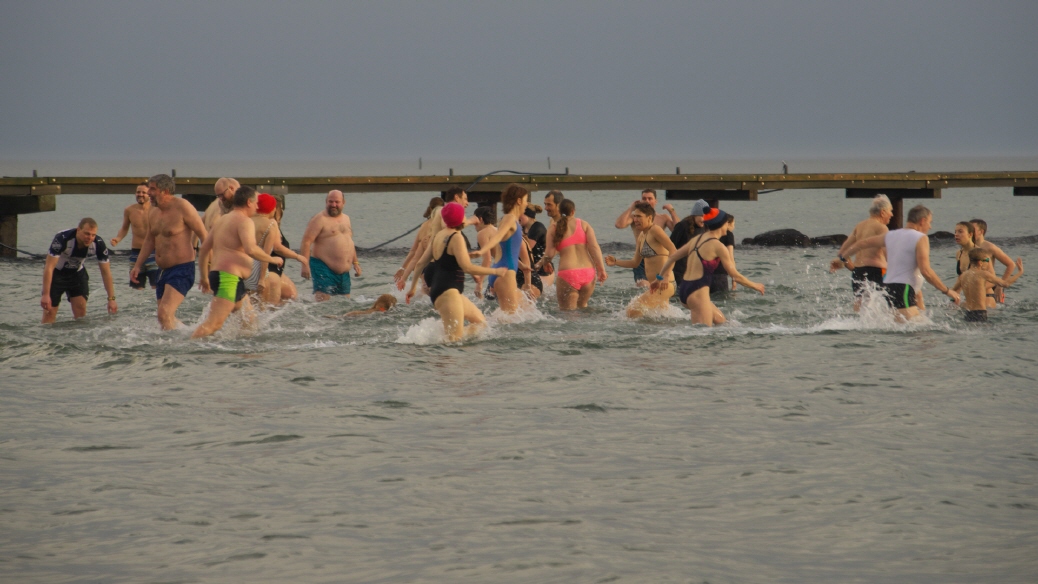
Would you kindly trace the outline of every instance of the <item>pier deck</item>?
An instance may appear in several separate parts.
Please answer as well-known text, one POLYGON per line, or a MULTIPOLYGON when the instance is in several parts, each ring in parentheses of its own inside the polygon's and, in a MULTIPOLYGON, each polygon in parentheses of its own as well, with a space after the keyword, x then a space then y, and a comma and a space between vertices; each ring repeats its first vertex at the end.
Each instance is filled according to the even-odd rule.
MULTIPOLYGON (((903 198, 940 198, 943 188, 1013 188, 1016 196, 1038 196, 1038 171, 962 172, 743 174, 590 174, 568 173, 564 174, 531 174, 453 175, 279 177, 236 177, 242 184, 253 186, 259 190, 284 194, 325 192, 335 189, 350 193, 441 192, 455 186, 467 189, 471 200, 480 204, 496 203, 501 189, 513 182, 522 184, 533 192, 557 189, 563 191, 640 191, 648 187, 664 193, 664 198, 674 200, 705 199, 715 206, 719 200, 756 200, 760 191, 795 189, 843 189, 847 198, 863 198, 886 193, 894 205, 893 227, 902 226, 903 198)), ((133 194, 137 185, 150 177, 1 177, 0 185, 0 257, 13 257, 17 246, 17 219, 19 214, 52 211, 56 208, 56 195, 105 194, 133 194)), ((214 197, 212 188, 218 177, 176 177, 176 191, 202 210, 214 197)))

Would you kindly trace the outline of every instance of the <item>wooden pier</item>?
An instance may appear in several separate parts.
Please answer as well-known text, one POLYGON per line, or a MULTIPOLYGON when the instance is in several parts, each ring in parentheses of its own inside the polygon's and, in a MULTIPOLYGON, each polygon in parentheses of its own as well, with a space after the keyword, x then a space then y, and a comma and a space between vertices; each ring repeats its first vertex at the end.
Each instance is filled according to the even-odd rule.
MULTIPOLYGON (((254 186, 261 191, 284 194, 326 192, 335 189, 348 193, 440 192, 456 186, 468 189, 470 200, 481 204, 497 203, 502 188, 513 182, 524 185, 532 192, 556 189, 563 191, 637 191, 652 187, 669 200, 707 199, 714 207, 721 200, 755 201, 761 191, 796 189, 842 189, 848 198, 870 198, 878 194, 886 194, 894 205, 894 225, 901 226, 904 199, 939 199, 944 188, 1013 188, 1016 196, 1038 196, 1038 171, 996 172, 916 173, 686 174, 655 174, 633 175, 609 174, 496 174, 488 176, 464 175, 279 177, 235 177, 244 185, 254 186)), ((52 211, 56 208, 56 195, 103 194, 133 194, 137 185, 149 177, 2 177, 0 181, 0 244, 0 257, 13 257, 17 246, 17 218, 19 214, 52 211)), ((176 177, 176 191, 201 210, 214 198, 213 189, 217 177, 176 177)))

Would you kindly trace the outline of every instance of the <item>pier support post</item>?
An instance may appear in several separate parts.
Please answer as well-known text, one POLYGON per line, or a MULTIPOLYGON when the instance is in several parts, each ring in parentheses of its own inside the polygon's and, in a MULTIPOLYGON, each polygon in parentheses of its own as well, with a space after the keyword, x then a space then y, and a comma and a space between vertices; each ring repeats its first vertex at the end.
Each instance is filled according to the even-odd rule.
POLYGON ((56 195, 62 191, 59 185, 39 185, 30 187, 30 194, 24 195, 0 195, 0 240, 0 257, 13 258, 17 255, 16 249, 18 244, 18 215, 22 214, 54 211, 56 207, 56 195))
POLYGON ((928 199, 941 199, 941 189, 937 188, 910 189, 904 188, 892 188, 888 189, 876 188, 847 188, 846 193, 846 198, 866 198, 870 199, 882 194, 891 200, 893 215, 888 225, 888 229, 901 229, 904 225, 903 199, 909 198, 928 199))
POLYGON ((0 257, 5 258, 15 258, 17 255, 18 215, 0 215, 0 244, 4 244, 0 248, 0 257))

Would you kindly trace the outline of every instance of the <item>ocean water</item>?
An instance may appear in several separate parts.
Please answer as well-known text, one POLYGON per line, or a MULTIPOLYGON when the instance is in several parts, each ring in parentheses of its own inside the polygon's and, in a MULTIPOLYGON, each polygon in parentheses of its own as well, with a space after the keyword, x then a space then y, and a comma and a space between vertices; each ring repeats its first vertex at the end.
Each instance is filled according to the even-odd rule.
MULTIPOLYGON (((438 316, 423 296, 386 314, 345 320, 336 317, 384 294, 410 240, 406 238, 363 258, 364 276, 354 281, 354 297, 315 304, 293 261, 287 270, 303 291, 302 300, 262 314, 257 331, 245 331, 234 319, 210 342, 187 338, 204 314, 209 298, 193 291, 181 307, 182 330, 159 332, 152 293, 123 288, 128 259, 115 256, 120 314, 105 315, 97 265, 88 262, 93 294, 87 319, 74 322, 64 302, 56 325, 41 327, 38 300, 43 261, 25 257, 0 264, 0 582, 590 582, 1033 582, 1038 574, 1037 301, 1033 274, 1022 277, 986 326, 971 326, 928 284, 926 319, 899 326, 876 301, 856 315, 850 307, 849 274, 828 274, 833 248, 783 249, 736 247, 739 271, 768 287, 764 297, 741 290, 719 304, 730 323, 711 329, 693 326, 677 303, 656 318, 632 322, 622 314, 636 293, 630 271, 612 268, 585 312, 561 313, 549 294, 527 313, 507 318, 480 300, 491 326, 476 339, 444 345, 438 316)), ((737 215, 737 239, 788 226, 812 235, 848 232, 866 213, 867 201, 844 199, 839 191, 788 191, 721 206, 737 215)), ((989 221, 991 238, 1014 257, 1035 258, 1037 200, 1013 197, 1009 189, 946 191, 943 199, 925 202, 935 212, 935 231, 976 215, 989 221)), ((55 213, 21 216, 19 248, 43 254, 53 234, 90 214, 108 240, 132 197, 61 195, 55 213)), ((376 245, 416 225, 430 194, 347 195, 359 247, 376 245)), ((610 254, 632 255, 631 234, 611 224, 637 193, 574 193, 578 215, 591 223, 610 254)), ((296 247, 308 217, 322 209, 322 195, 289 195, 284 231, 296 247)), ((932 262, 945 283, 954 278, 954 244, 934 241, 932 262)))

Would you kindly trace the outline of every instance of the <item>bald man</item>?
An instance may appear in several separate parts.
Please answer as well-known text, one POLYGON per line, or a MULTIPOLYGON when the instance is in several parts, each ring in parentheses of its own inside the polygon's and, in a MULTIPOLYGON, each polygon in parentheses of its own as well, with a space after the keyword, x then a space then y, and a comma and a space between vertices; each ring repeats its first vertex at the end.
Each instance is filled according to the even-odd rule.
POLYGON ((313 277, 313 287, 315 298, 318 302, 330 299, 331 294, 349 296, 351 287, 350 270, 354 269, 356 276, 361 276, 361 270, 352 236, 352 227, 349 217, 343 213, 344 201, 342 191, 332 190, 327 194, 325 210, 317 214, 309 221, 302 240, 300 252, 304 259, 301 276, 306 279, 313 277))
POLYGON ((233 196, 241 184, 234 178, 220 177, 214 185, 214 193, 217 197, 208 207, 203 216, 203 223, 207 231, 211 230, 213 225, 217 219, 231 210, 233 205, 233 196))

